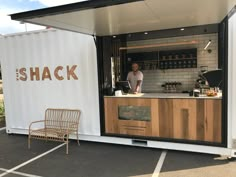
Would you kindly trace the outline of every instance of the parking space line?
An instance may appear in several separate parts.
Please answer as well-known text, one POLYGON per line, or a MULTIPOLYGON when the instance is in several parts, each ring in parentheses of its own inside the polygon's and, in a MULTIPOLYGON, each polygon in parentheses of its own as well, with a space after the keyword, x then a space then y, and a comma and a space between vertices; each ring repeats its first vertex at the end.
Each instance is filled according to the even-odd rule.
MULTIPOLYGON (((12 171, 11 174, 15 174, 20 176, 29 177, 43 177, 41 176, 31 174, 25 173, 14 171, 12 171)), ((5 172, 8 171, 8 169, 0 168, 0 172, 1 171, 5 172)))
POLYGON ((0 127, 0 131, 6 130, 6 127, 2 127, 1 129, 0 127))
POLYGON ((0 174, 4 173, 4 171, 2 170, 0 170, 0 174))
POLYGON ((56 150, 65 145, 65 143, 64 143, 60 145, 55 147, 56 148, 50 149, 52 150, 46 151, 46 152, 35 157, 15 167, 8 170, 2 174, 0 174, 0 177, 6 176, 8 174, 13 172, 14 171, 15 171, 20 168, 40 158, 56 150))
POLYGON ((167 151, 162 151, 162 153, 159 159, 155 169, 153 173, 152 177, 159 177, 160 172, 164 162, 166 155, 167 155, 167 151))

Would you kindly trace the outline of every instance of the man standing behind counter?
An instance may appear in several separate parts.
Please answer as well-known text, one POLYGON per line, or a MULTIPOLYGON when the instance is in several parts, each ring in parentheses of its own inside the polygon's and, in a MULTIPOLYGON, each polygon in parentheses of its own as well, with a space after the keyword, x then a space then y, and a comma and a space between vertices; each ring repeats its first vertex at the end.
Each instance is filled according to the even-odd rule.
POLYGON ((131 70, 128 74, 127 79, 129 82, 131 86, 132 93, 137 94, 137 93, 141 93, 142 88, 143 74, 140 70, 139 72, 139 65, 137 63, 133 63, 132 66, 132 72, 131 70))

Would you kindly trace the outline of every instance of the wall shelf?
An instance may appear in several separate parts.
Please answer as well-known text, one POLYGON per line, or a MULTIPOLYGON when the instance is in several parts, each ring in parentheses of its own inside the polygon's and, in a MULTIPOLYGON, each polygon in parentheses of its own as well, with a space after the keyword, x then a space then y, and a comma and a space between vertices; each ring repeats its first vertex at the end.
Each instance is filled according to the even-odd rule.
POLYGON ((195 47, 194 49, 190 49, 172 50, 161 51, 147 52, 131 53, 127 53, 126 57, 128 62, 126 63, 128 64, 127 69, 130 70, 131 68, 131 64, 134 62, 138 63, 140 67, 140 70, 147 70, 166 69, 170 69, 197 68, 197 50, 195 47))

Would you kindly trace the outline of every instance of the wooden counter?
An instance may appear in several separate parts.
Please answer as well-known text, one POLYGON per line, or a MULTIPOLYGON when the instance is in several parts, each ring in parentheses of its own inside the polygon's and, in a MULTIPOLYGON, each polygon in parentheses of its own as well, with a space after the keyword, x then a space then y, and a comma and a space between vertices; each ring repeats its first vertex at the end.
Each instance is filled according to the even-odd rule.
POLYGON ((190 99, 180 98, 132 98, 128 97, 124 98, 110 97, 104 97, 105 109, 105 130, 107 134, 135 135, 147 137, 156 137, 176 139, 191 140, 211 142, 221 143, 221 127, 222 123, 221 112, 221 99, 198 99, 194 98, 190 99), (120 119, 119 110, 123 106, 127 106, 132 109, 134 107, 137 109, 150 108, 150 120, 127 119, 125 120, 120 119))

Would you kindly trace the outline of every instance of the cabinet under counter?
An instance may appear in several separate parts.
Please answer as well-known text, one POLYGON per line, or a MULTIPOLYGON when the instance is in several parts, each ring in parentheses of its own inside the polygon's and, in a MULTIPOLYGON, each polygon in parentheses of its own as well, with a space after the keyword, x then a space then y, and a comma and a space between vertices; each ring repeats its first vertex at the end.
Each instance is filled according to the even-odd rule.
POLYGON ((185 98, 148 98, 134 97, 136 98, 128 97, 104 97, 105 115, 105 134, 115 134, 125 136, 136 136, 157 138, 162 138, 178 140, 187 140, 204 142, 221 143, 222 139, 221 137, 222 131, 221 129, 222 125, 221 109, 222 99, 207 98, 205 99, 191 98, 193 99, 185 98))

